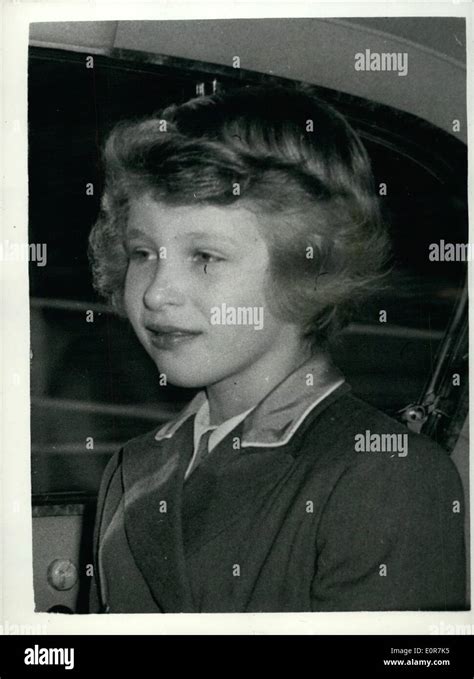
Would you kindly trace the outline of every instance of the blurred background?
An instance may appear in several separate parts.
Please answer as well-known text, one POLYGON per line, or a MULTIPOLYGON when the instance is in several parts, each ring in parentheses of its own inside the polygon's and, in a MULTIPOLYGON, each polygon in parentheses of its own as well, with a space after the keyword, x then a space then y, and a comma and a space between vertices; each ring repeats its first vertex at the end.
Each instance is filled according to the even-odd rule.
POLYGON ((415 18, 398 19, 301 19, 44 23, 31 25, 29 68, 29 242, 47 243, 47 266, 30 263, 31 411, 36 610, 86 611, 86 586, 81 584, 85 567, 90 560, 90 535, 98 486, 106 461, 125 441, 166 421, 192 397, 193 391, 158 386, 156 368, 136 340, 128 324, 114 316, 93 291, 87 255, 87 236, 97 215, 103 182, 100 153, 107 131, 119 120, 153 113, 168 104, 248 84, 298 80, 312 85, 316 94, 340 110, 360 134, 372 160, 376 183, 388 187, 380 200, 394 245, 394 267, 387 290, 364 307, 332 348, 333 360, 342 369, 355 394, 438 442, 454 458, 468 492, 468 391, 466 262, 430 262, 428 255, 431 242, 468 243, 465 81, 465 24, 461 18, 415 18), (364 50, 408 53, 408 76, 390 72, 356 72, 353 55, 364 50), (240 56, 241 69, 232 68, 233 56, 240 56), (387 311, 387 323, 379 323, 379 310, 387 311), (453 386, 452 373, 460 374, 460 384, 453 386), (93 195, 86 193, 86 184, 93 184, 93 195))

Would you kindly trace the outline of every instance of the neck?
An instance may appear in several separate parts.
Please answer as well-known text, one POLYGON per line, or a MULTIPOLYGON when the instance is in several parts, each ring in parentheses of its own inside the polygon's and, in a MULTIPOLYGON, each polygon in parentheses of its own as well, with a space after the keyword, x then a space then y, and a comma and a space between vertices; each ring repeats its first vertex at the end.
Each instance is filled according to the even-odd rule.
POLYGON ((274 355, 262 357, 258 362, 254 363, 245 370, 240 372, 206 388, 209 403, 210 425, 218 425, 226 420, 254 407, 275 387, 287 376, 310 358, 311 352, 300 347, 298 351, 285 356, 279 356, 277 362, 274 355))

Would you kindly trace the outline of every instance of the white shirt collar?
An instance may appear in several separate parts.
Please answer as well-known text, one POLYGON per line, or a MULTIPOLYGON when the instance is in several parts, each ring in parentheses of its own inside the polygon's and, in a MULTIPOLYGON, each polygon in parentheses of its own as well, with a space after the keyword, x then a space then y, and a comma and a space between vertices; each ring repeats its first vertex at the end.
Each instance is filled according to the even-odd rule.
POLYGON ((194 421, 194 448, 193 455, 189 463, 185 475, 186 479, 192 467, 198 450, 199 442, 203 434, 209 431, 213 432, 210 437, 208 443, 208 449, 210 453, 227 435, 233 429, 254 409, 252 407, 244 412, 230 418, 218 425, 210 425, 210 417, 209 402, 207 397, 197 412, 194 421))
POLYGON ((210 426, 210 419, 209 402, 207 397, 196 414, 194 422, 194 449, 196 450, 202 435, 209 430, 214 430, 210 437, 208 446, 209 452, 233 429, 250 413, 253 408, 247 410, 226 420, 219 425, 210 426))
MULTIPOLYGON (((223 429, 227 433, 241 420, 245 419, 241 447, 278 447, 286 445, 312 410, 339 388, 350 390, 342 374, 332 363, 328 354, 323 351, 318 351, 310 359, 288 376, 278 385, 258 404, 251 411, 247 411, 236 423, 232 422, 229 429, 223 429)), ((197 414, 207 401, 205 390, 201 390, 175 419, 160 427, 155 436, 156 441, 171 438, 183 423, 190 417, 197 414)), ((211 436, 219 442, 217 431, 211 436)), ((229 421, 218 428, 228 425, 229 421)), ((205 410, 201 415, 205 418, 205 410)))

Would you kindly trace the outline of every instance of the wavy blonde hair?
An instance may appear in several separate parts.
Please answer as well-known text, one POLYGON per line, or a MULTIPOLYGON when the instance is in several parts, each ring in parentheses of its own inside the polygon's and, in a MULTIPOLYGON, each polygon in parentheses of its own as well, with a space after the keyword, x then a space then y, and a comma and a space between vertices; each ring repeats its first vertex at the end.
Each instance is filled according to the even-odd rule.
POLYGON ((240 205, 256 211, 269 249, 272 270, 267 292, 275 312, 285 319, 300 324, 305 335, 318 345, 347 323, 356 304, 380 286, 381 272, 388 259, 389 242, 381 216, 368 155, 360 139, 341 114, 302 87, 265 87, 244 88, 191 100, 181 105, 171 105, 150 118, 119 123, 111 132, 104 147, 105 184, 100 213, 90 235, 89 250, 96 290, 107 299, 118 313, 123 313, 123 292, 128 261, 123 242, 130 200, 145 193, 168 205, 240 205))

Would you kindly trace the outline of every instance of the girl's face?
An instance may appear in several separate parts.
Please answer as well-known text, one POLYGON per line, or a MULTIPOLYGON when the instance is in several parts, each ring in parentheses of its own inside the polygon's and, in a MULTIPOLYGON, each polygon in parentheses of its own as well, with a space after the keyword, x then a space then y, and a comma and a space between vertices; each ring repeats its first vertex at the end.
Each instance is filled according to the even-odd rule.
POLYGON ((131 200, 126 233, 126 246, 129 258, 124 297, 127 315, 140 341, 170 383, 185 387, 200 387, 213 385, 246 372, 258 371, 258 365, 264 365, 267 371, 273 360, 277 365, 299 343, 297 327, 274 317, 267 306, 264 293, 269 267, 269 253, 258 227, 257 218, 252 212, 241 207, 189 206, 172 207, 154 201, 148 194, 131 200))

